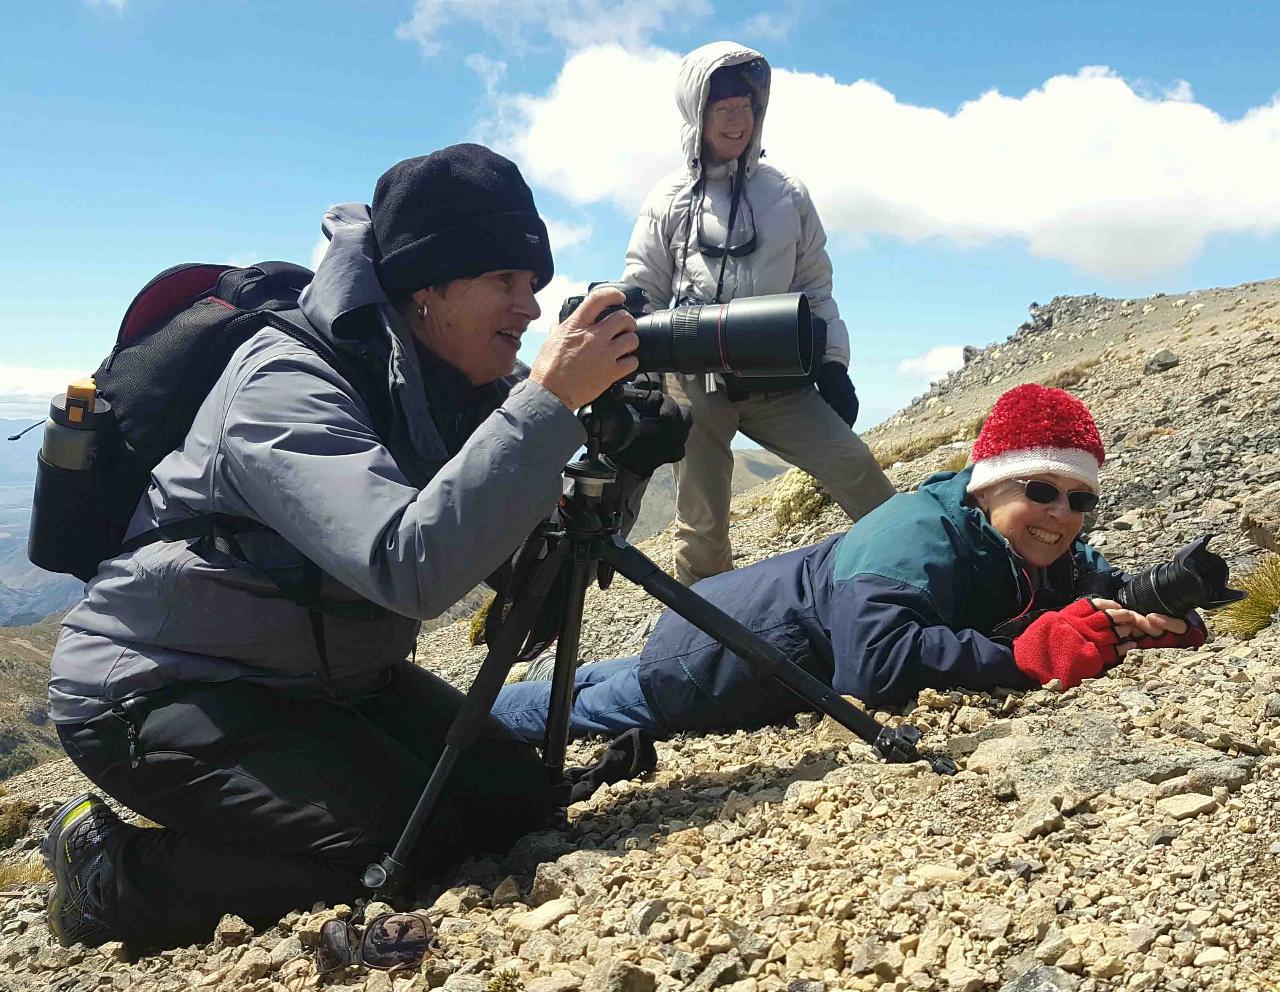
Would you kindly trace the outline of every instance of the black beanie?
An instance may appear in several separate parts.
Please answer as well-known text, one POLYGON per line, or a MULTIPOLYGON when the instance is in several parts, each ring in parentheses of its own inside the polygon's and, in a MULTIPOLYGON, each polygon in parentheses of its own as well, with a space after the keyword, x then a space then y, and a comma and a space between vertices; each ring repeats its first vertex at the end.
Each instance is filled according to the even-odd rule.
POLYGON ((533 270, 541 287, 548 285, 554 270, 546 226, 538 215, 531 191, 513 162, 479 144, 456 144, 427 155, 400 161, 378 179, 370 212, 379 252, 376 268, 384 290, 392 301, 400 301, 419 289, 502 269, 533 270))

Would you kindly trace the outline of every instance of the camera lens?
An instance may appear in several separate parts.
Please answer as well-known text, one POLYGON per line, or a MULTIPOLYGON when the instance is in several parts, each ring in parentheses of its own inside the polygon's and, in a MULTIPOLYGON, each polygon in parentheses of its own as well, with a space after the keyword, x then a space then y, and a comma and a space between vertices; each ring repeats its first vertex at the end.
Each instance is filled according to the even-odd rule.
POLYGON ((1224 559, 1207 549, 1210 536, 1202 536, 1183 548, 1168 562, 1155 566, 1135 575, 1116 593, 1116 600, 1126 607, 1139 613, 1156 613, 1179 617, 1196 608, 1218 608, 1243 598, 1246 593, 1228 587, 1229 569, 1224 559))
POLYGON ((729 303, 686 306, 638 317, 637 332, 641 341, 636 353, 642 371, 691 373, 732 372, 745 376, 806 375, 812 366, 812 329, 807 298, 801 292, 735 300, 729 303))

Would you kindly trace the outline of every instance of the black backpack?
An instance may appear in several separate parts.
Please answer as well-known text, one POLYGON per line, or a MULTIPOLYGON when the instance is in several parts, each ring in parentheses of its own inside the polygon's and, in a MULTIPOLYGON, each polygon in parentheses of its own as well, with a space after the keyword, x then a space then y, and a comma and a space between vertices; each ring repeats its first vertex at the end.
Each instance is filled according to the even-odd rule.
MULTIPOLYGON (((314 274, 308 269, 287 262, 266 262, 247 267, 194 263, 172 266, 151 279, 136 296, 123 317, 114 348, 94 375, 98 399, 110 404, 108 414, 98 418, 97 454, 85 469, 63 468, 39 457, 28 548, 29 560, 46 570, 71 574, 87 582, 96 572, 100 562, 126 549, 122 538, 158 462, 182 443, 198 410, 237 348, 265 326, 277 327, 323 357, 359 392, 377 418, 384 405, 361 386, 367 377, 319 337, 304 320, 286 318, 314 274)), ((129 546, 243 530, 257 525, 239 518, 208 515, 165 526, 131 540, 129 546)))

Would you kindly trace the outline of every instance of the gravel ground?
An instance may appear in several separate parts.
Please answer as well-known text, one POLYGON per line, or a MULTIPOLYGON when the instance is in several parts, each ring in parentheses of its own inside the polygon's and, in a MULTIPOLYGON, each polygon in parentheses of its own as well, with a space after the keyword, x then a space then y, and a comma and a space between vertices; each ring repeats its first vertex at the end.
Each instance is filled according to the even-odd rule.
MULTIPOLYGON (((1037 992, 1064 989, 1275 990, 1280 984, 1277 800, 1280 794, 1280 631, 1275 624, 1248 642, 1218 633, 1202 650, 1136 652, 1111 674, 1064 693, 922 693, 913 706, 881 717, 913 722, 962 765, 954 778, 935 776, 924 765, 886 766, 838 726, 805 714, 794 725, 661 743, 659 770, 647 781, 619 783, 570 808, 566 830, 530 835, 505 858, 470 862, 418 902, 440 925, 442 950, 414 974, 350 973, 332 985, 383 992, 444 988, 456 992, 624 992, 725 988, 735 992, 893 990, 1037 992)), ((1135 568, 1162 560, 1197 533, 1216 533, 1213 546, 1241 570, 1280 548, 1280 282, 1145 299, 1059 298, 867 437, 882 451, 926 436, 939 442, 889 471, 899 488, 910 487, 966 450, 967 426, 1000 392, 1019 382, 1074 376, 1072 388, 1096 413, 1110 455, 1102 476, 1106 502, 1090 525, 1091 537, 1114 562, 1135 568)), ((228 917, 208 943, 133 961, 122 947, 62 949, 51 943, 43 921, 44 883, 31 881, 0 890, 0 989, 282 992, 318 986, 308 952, 324 919, 379 907, 312 907, 259 934, 228 917)), ((804 481, 785 475, 736 500, 732 533, 738 565, 818 540, 847 526, 834 506, 803 516, 804 481)), ((0 812, 18 825, 0 855, 0 870, 31 864, 49 812, 85 785, 64 760, 11 779, 0 812)), ((658 612, 654 603, 624 580, 588 596, 582 653, 589 660, 637 651, 658 612)), ((457 624, 424 634, 416 658, 465 687, 482 656, 457 624)), ((670 562, 670 534, 663 532, 640 547, 665 566, 670 562)), ((574 745, 570 761, 589 758, 595 745, 574 745)))

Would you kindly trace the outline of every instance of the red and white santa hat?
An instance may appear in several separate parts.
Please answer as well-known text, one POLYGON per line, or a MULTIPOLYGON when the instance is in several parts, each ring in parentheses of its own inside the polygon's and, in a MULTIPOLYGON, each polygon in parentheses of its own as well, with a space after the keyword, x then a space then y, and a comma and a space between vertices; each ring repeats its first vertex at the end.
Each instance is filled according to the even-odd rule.
POLYGON ((1027 383, 1011 389, 998 398, 984 424, 971 452, 972 475, 966 491, 971 493, 999 482, 1045 473, 1054 473, 1077 480, 1097 493, 1100 468, 1106 456, 1095 420, 1082 402, 1064 390, 1027 383))

